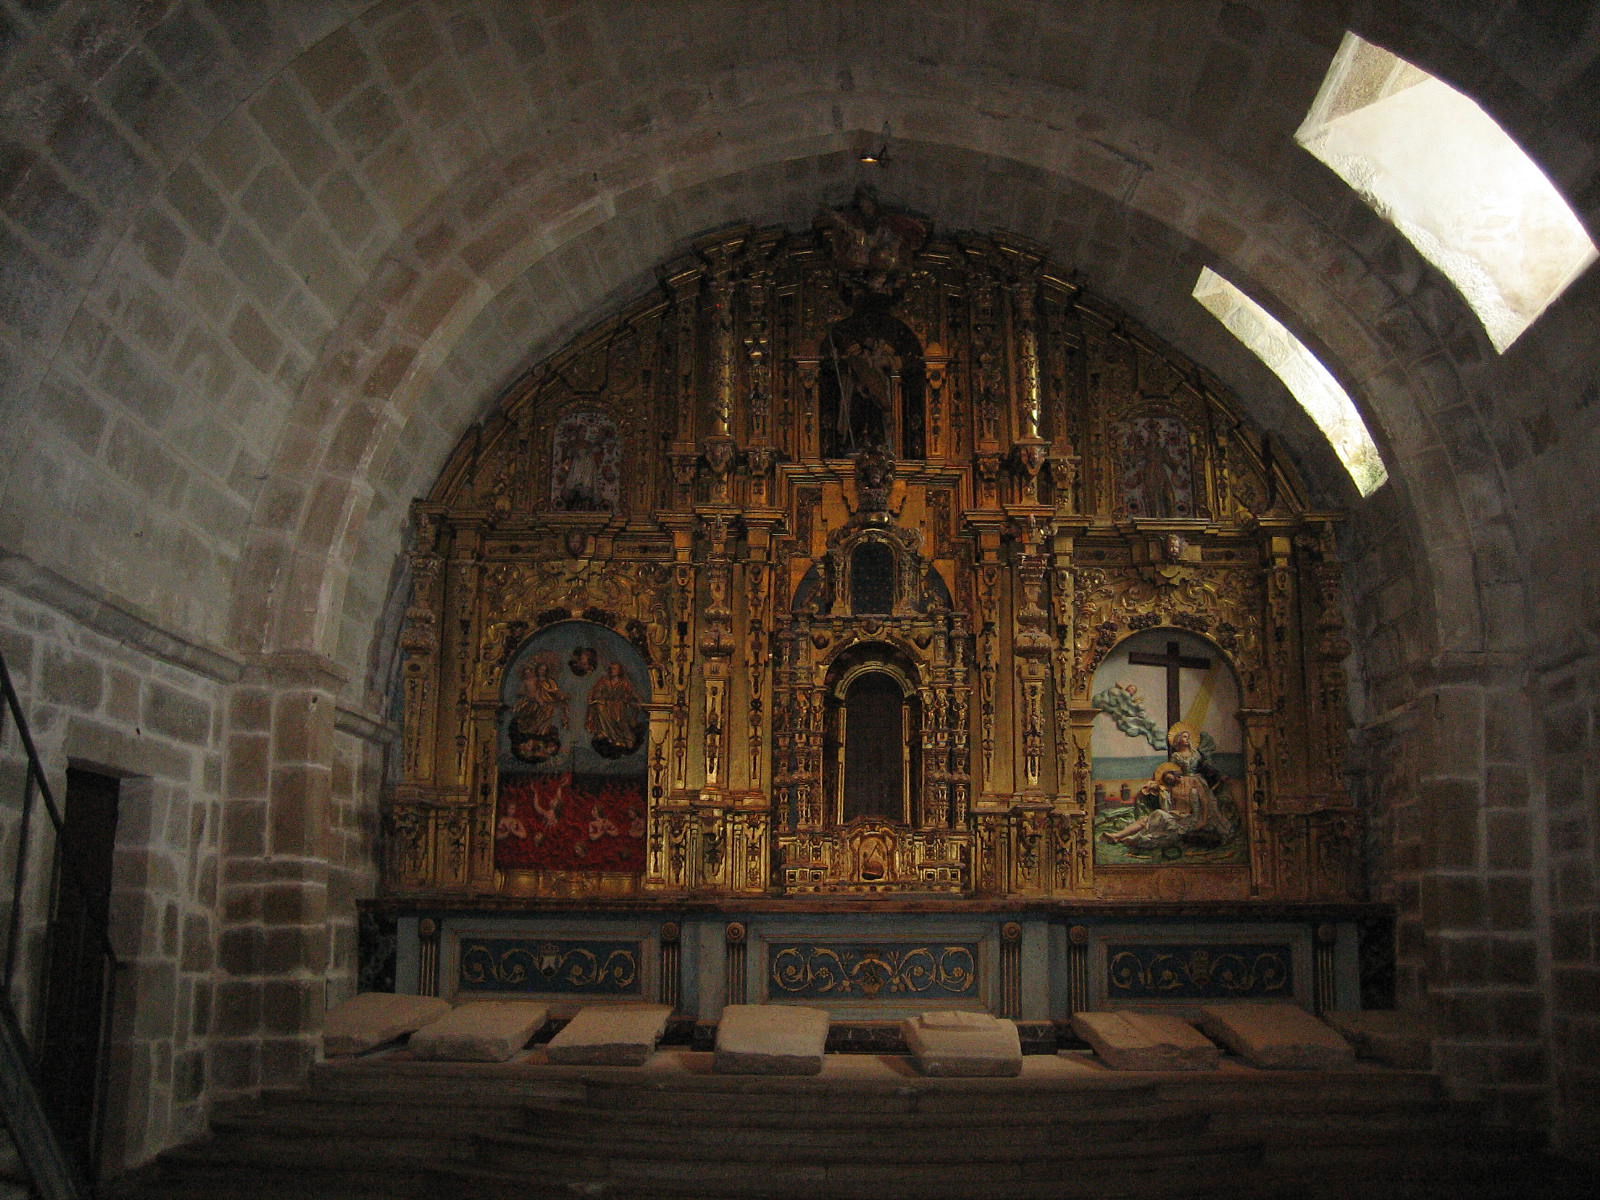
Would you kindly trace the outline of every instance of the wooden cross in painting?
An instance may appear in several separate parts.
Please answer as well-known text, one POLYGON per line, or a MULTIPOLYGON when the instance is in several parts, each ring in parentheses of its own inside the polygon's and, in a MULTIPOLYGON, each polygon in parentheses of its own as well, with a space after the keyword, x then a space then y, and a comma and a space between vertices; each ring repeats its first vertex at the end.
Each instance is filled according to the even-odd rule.
POLYGON ((1181 669, 1207 669, 1212 665, 1209 658, 1182 655, 1177 641, 1168 641, 1165 654, 1131 652, 1127 655, 1130 664, 1165 667, 1166 708, 1166 731, 1181 721, 1181 711, 1179 683, 1181 669))

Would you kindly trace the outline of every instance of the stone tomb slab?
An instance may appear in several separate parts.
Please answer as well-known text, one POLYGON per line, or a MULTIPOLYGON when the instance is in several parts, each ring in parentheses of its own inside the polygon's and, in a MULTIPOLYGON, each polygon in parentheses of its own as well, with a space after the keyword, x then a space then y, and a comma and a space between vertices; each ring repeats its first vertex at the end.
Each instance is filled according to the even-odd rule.
POLYGON ((1221 1053, 1219 1047, 1186 1021, 1174 1016, 1123 1011, 1073 1013, 1072 1028, 1108 1067, 1117 1070, 1150 1071, 1207 1070, 1217 1068, 1221 1053))
POLYGON ((452 1006, 445 1000, 435 997, 370 992, 360 994, 328 1011, 324 1019, 323 1042, 325 1056, 332 1057, 362 1053, 411 1033, 448 1013, 452 1006))
POLYGON ((581 1009, 547 1045, 548 1061, 552 1064, 638 1066, 649 1061, 664 1031, 673 1009, 664 1005, 591 1005, 581 1009))
POLYGON ((1234 1003, 1203 1006, 1200 1012, 1200 1028, 1256 1068, 1273 1069, 1338 1070, 1354 1066, 1354 1048, 1332 1028, 1296 1005, 1284 1003, 1234 1003))
POLYGON ((930 1076, 1018 1076, 1022 1071, 1022 1058, 1019 1034, 1015 1022, 985 1013, 962 1011, 927 1012, 902 1022, 905 1040, 922 1074, 930 1076))
POLYGON ((764 1005, 731 1005, 724 1008, 717 1029, 713 1070, 719 1073, 774 1075, 815 1075, 821 1073, 829 1024, 829 1014, 822 1009, 782 1004, 764 1005))
POLYGON ((525 1047, 546 1021, 549 1009, 543 1005, 517 1001, 471 1001, 463 1004, 412 1034, 407 1045, 416 1058, 427 1060, 471 1062, 505 1062, 525 1047))
POLYGON ((1432 1069, 1432 1032, 1425 1020, 1410 1013, 1378 1010, 1336 1010, 1328 1013, 1326 1019, 1331 1026, 1352 1043, 1359 1057, 1400 1069, 1427 1070, 1432 1069))

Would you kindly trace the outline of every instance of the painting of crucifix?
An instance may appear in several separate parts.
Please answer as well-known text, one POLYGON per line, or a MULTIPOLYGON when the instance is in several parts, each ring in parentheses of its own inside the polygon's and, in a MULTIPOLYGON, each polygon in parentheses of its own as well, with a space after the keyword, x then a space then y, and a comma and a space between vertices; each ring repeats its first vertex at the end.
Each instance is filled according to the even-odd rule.
POLYGON ((1248 858, 1239 799, 1244 771, 1242 733, 1237 716, 1240 703, 1239 683, 1224 653, 1199 635, 1181 629, 1154 629, 1135 634, 1115 648, 1096 673, 1090 698, 1099 710, 1092 732, 1095 850, 1097 865, 1243 864, 1248 858))

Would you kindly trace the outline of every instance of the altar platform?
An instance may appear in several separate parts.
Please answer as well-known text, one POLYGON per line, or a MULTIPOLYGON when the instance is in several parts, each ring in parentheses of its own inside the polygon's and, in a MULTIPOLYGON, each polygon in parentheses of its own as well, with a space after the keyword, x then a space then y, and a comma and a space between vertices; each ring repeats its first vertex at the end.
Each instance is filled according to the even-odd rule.
POLYGON ((514 1197, 531 1200, 592 1196, 631 1200, 926 1197, 930 1200, 1044 1200, 1133 1197, 1329 1200, 1358 1194, 1380 1200, 1512 1200, 1536 1178, 1542 1197, 1567 1200, 1591 1194, 1593 1180, 1542 1153, 1523 1137, 1483 1127, 1479 1109, 1447 1098, 1434 1074, 1358 1064, 1345 1071, 1260 1071, 1227 1057, 1215 1072, 1112 1072, 1082 1050, 1026 1055, 1021 1076, 1008 1079, 928 1079, 899 1054, 829 1054, 819 1077, 716 1076, 710 1052, 667 1046, 639 1068, 551 1067, 537 1045, 508 1064, 449 1064, 415 1061, 403 1047, 316 1065, 305 1088, 272 1093, 217 1118, 208 1140, 166 1154, 154 1167, 108 1191, 108 1200, 183 1200, 227 1194, 231 1200, 394 1200, 514 1197))

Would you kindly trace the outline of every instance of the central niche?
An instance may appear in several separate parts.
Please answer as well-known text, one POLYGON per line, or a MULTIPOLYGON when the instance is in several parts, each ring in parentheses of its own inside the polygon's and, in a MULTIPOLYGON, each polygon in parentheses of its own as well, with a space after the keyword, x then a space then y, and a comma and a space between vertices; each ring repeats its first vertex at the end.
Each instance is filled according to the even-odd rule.
POLYGON ((833 326, 824 340, 820 388, 824 457, 841 458, 869 450, 883 450, 901 459, 925 458, 925 406, 926 372, 922 346, 910 328, 878 306, 870 306, 833 326))
POLYGON ((824 784, 833 824, 848 825, 866 818, 908 825, 914 822, 912 781, 920 776, 921 711, 915 666, 892 646, 881 642, 855 646, 837 659, 828 673, 824 751, 824 784))

